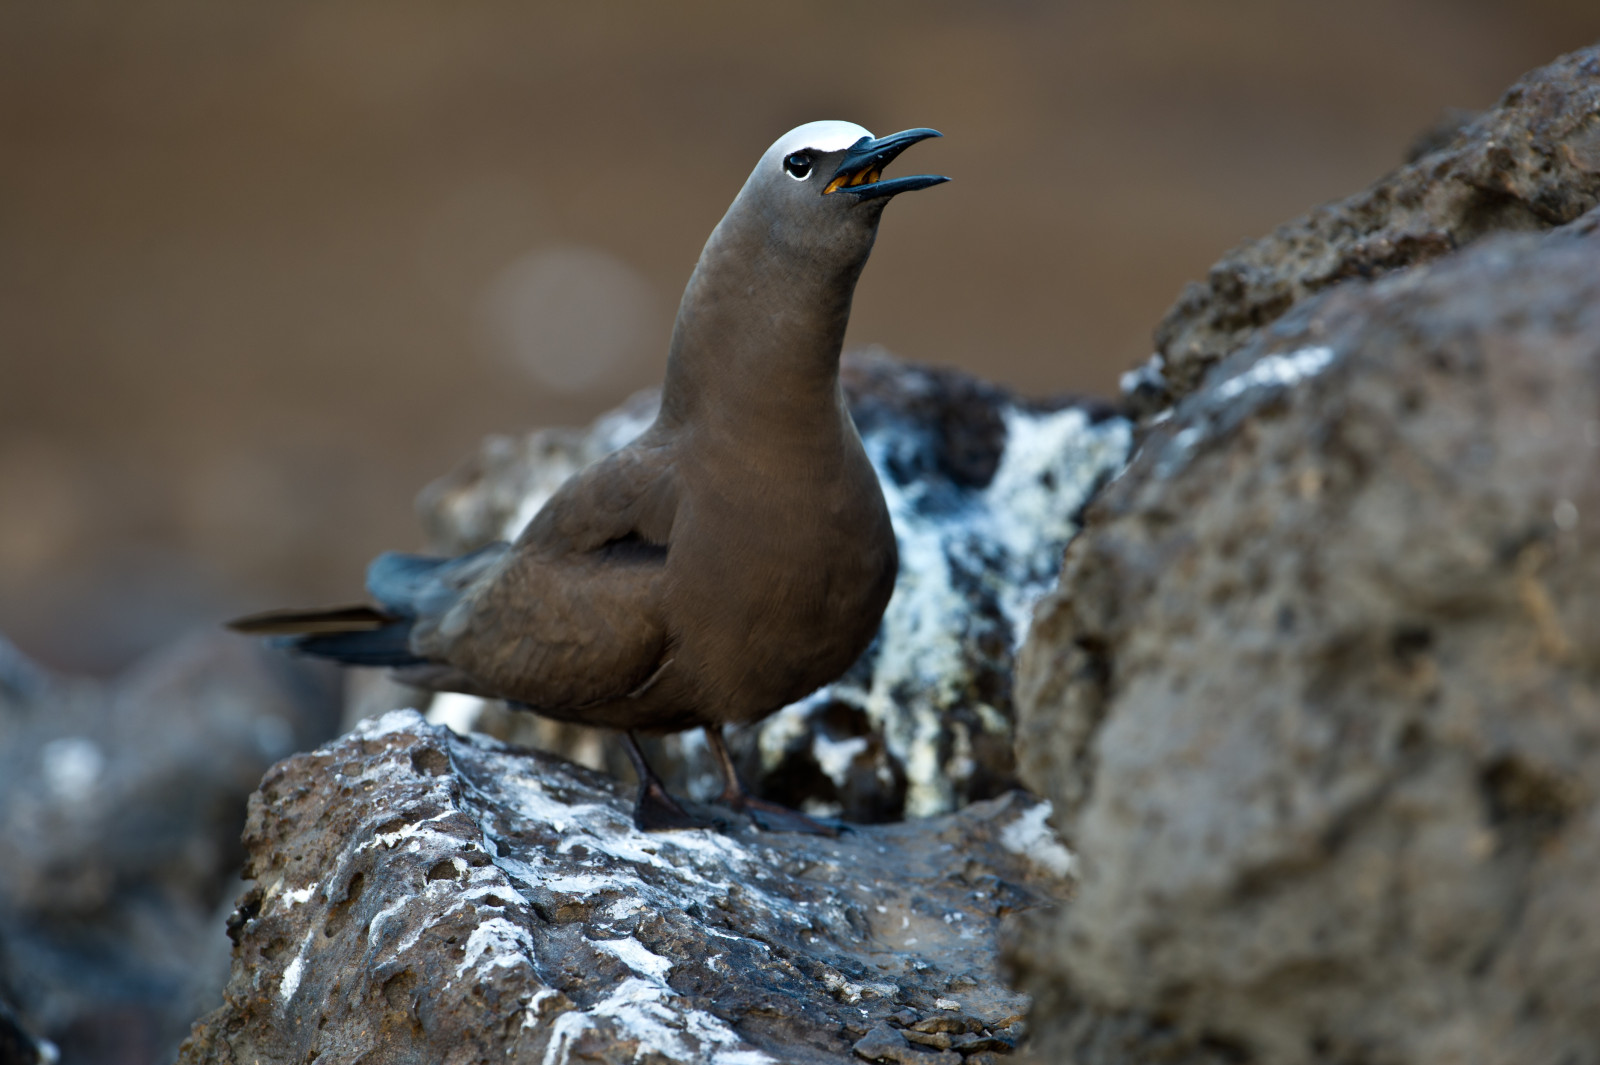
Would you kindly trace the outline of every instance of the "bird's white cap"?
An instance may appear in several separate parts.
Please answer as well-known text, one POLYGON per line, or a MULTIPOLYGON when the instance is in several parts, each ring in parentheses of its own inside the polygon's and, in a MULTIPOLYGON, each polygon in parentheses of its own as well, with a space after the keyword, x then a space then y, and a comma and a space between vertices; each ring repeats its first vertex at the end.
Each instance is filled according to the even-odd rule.
POLYGON ((807 148, 822 152, 843 151, 864 137, 872 138, 870 131, 854 123, 834 120, 826 120, 807 123, 791 130, 778 139, 769 150, 768 154, 782 156, 807 148))

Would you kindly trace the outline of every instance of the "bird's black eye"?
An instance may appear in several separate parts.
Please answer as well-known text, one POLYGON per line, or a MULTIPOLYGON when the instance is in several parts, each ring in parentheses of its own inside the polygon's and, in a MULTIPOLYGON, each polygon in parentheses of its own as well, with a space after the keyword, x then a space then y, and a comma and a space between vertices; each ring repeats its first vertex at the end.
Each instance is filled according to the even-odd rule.
POLYGON ((790 154, 784 159, 783 166, 785 171, 793 178, 797 180, 805 180, 812 170, 813 160, 811 154, 803 151, 790 154))

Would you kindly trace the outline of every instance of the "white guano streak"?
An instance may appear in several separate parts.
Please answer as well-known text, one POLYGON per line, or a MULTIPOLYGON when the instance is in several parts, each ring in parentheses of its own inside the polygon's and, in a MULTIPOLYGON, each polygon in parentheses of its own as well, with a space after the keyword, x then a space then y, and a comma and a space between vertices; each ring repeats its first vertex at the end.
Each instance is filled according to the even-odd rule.
POLYGON ((1315 346, 1262 358, 1245 371, 1217 385, 1212 393, 1217 400, 1226 401, 1235 398, 1251 388, 1266 386, 1289 386, 1322 372, 1333 362, 1336 352, 1329 346, 1315 346))
POLYGON ((1002 830, 1000 841, 1005 848, 1034 862, 1057 876, 1065 877, 1076 873, 1077 857, 1065 846, 1046 821, 1054 809, 1050 802, 1043 802, 1026 811, 1002 830))

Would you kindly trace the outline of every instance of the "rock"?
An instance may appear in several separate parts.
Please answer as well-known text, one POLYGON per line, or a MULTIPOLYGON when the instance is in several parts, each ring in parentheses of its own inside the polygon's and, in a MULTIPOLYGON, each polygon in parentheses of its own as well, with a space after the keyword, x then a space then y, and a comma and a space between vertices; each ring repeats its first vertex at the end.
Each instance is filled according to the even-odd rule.
POLYGON ((227 945, 220 926, 236 888, 246 799, 270 763, 299 746, 312 746, 335 730, 339 698, 330 673, 217 633, 190 640, 151 657, 112 683, 54 677, 0 641, 0 998, 8 998, 34 1032, 55 1042, 70 1063, 169 1061, 194 1018, 216 1004, 227 973, 227 945))
POLYGON ((1208 369, 1301 301, 1348 278, 1372 278, 1436 259, 1495 232, 1547 229, 1571 222, 1600 202, 1600 45, 1577 51, 1525 76, 1482 116, 1453 115, 1419 141, 1420 155, 1361 193, 1321 208, 1229 253, 1212 268, 1205 283, 1190 283, 1156 330, 1156 355, 1146 372, 1125 377, 1124 386, 1135 406, 1147 415, 1163 409, 1195 389, 1208 369))
POLYGON ((937 1014, 905 1026, 916 1033, 942 1035, 978 1032, 983 1027, 975 1018, 959 1013, 937 1014))
POLYGON ((1404 163, 1413 163, 1426 156, 1450 147, 1467 128, 1484 117, 1483 113, 1461 108, 1446 108, 1431 125, 1415 136, 1405 151, 1404 163))
POLYGON ((959 1065, 963 1060, 962 1055, 947 1049, 939 1049, 930 1052, 912 1044, 905 1034, 881 1022, 854 1044, 852 1049, 858 1057, 875 1062, 892 1062, 898 1065, 959 1065))
MULTIPOLYGON (((1004 793, 1016 785, 1012 747, 1011 665, 1034 602, 1050 587, 1085 498, 1124 462, 1131 437, 1129 425, 1104 407, 1081 401, 1027 402, 954 370, 921 368, 870 353, 846 358, 843 379, 846 396, 884 487, 900 542, 902 571, 878 641, 843 679, 753 727, 730 734, 730 744, 752 789, 776 801, 856 822, 879 822, 943 812, 1004 793)), ((542 430, 519 440, 491 437, 473 459, 423 493, 418 506, 437 550, 454 553, 515 535, 567 476, 636 436, 655 417, 656 397, 645 393, 584 430, 542 430)), ((530 743, 625 776, 626 758, 591 731, 501 709, 484 712, 477 701, 449 695, 430 709, 430 719, 530 743)), ((658 741, 649 748, 652 760, 679 792, 706 799, 722 786, 699 733, 658 741)))
MULTIPOLYGON (((1018 824, 1045 806, 1015 793, 924 822, 862 827, 836 840, 755 832, 746 826, 645 835, 632 828, 630 789, 601 774, 479 734, 463 738, 405 709, 368 722, 338 741, 277 765, 253 798, 245 838, 252 885, 229 924, 236 950, 224 1006, 197 1025, 180 1061, 284 1063, 324 1060, 492 1062, 849 1062, 878 1025, 960 1013, 988 1034, 1002 1035, 1026 1012, 1026 998, 998 983, 996 936, 1002 917, 1060 897, 1066 882, 1019 851, 1031 834, 1018 824)), ((913 1048, 898 1036, 911 1061, 960 1061, 960 1055, 913 1048)))
MULTIPOLYGON (((1450 258, 1372 283, 1355 281, 1300 303, 1227 359, 1150 431, 1127 469, 1091 506, 1084 533, 1068 549, 1060 586, 1041 606, 1019 665, 1019 749, 1024 778, 1049 797, 1082 869, 1075 901, 1013 937, 1009 956, 1023 987, 1036 995, 1035 1036, 1043 1059, 1096 1062, 1600 1062, 1600 917, 1593 886, 1600 881, 1600 210, 1548 235, 1493 236, 1450 258)), ((1469 196, 1463 170, 1473 158, 1504 191, 1498 215, 1556 220, 1572 212, 1591 134, 1569 103, 1600 84, 1600 57, 1591 50, 1528 78, 1504 100, 1492 130, 1523 113, 1528 129, 1492 151, 1475 134, 1426 164, 1445 197, 1469 196), (1576 148, 1547 139, 1574 130, 1576 148)))

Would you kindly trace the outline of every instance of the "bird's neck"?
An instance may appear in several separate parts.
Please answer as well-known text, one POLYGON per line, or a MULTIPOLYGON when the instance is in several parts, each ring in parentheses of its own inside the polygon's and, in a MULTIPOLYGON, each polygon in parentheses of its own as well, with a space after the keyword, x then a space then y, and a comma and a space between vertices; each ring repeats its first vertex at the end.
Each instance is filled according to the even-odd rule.
POLYGON ((729 215, 713 232, 685 291, 674 328, 662 398, 664 420, 773 440, 791 430, 801 434, 839 417, 839 360, 855 288, 866 256, 841 268, 797 257, 792 250, 773 246, 762 226, 738 222, 729 215))

